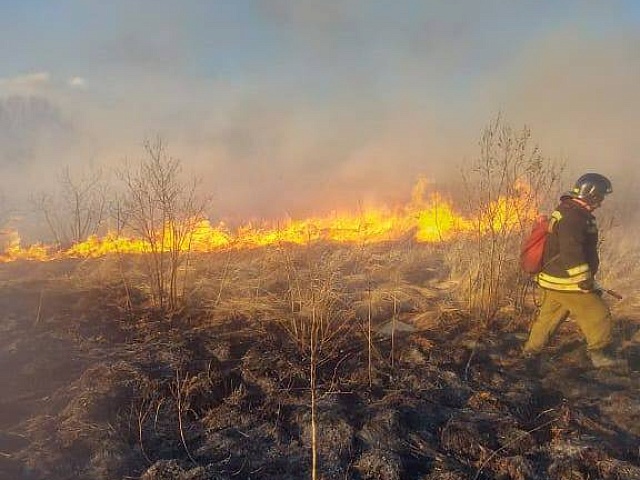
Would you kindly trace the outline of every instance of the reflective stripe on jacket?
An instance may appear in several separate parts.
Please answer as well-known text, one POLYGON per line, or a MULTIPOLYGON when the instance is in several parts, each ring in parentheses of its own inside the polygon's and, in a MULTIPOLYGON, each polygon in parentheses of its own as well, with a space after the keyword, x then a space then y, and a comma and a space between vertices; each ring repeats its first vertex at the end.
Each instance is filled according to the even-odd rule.
POLYGON ((579 283, 593 278, 599 268, 599 259, 597 250, 598 240, 598 231, 595 217, 585 208, 570 198, 564 197, 553 213, 550 225, 550 232, 545 247, 543 259, 543 268, 536 278, 540 287, 560 291, 581 291, 579 283))

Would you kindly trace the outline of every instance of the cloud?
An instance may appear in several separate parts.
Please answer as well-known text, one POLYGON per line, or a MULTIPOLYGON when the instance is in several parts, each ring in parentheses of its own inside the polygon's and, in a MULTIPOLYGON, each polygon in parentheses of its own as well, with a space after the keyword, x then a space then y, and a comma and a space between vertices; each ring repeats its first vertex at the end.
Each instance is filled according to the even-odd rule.
POLYGON ((40 90, 50 84, 51 76, 49 72, 43 72, 37 72, 6 78, 0 78, 0 92, 4 91, 10 93, 31 93, 40 90))
POLYGON ((86 82, 85 78, 78 76, 73 76, 75 77, 71 77, 68 81, 68 85, 73 88, 83 88, 86 86, 86 82))

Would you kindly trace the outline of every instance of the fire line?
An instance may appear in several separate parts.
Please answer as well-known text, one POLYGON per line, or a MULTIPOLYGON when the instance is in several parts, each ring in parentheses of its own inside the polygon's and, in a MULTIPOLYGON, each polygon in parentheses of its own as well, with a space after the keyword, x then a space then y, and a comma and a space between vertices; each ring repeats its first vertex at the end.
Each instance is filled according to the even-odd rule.
POLYGON ((531 207, 529 192, 525 188, 515 189, 521 195, 512 197, 500 197, 471 218, 456 213, 451 202, 435 192, 425 199, 426 182, 420 179, 413 190, 411 201, 406 205, 395 210, 383 208, 369 209, 356 213, 337 213, 298 220, 289 219, 276 223, 257 225, 249 223, 232 231, 222 223, 214 227, 207 218, 193 219, 177 228, 169 224, 155 234, 152 240, 108 232, 103 237, 92 236, 65 249, 56 249, 54 245, 36 244, 22 248, 18 232, 11 232, 8 243, 0 257, 2 263, 20 260, 45 261, 68 258, 95 258, 115 253, 124 254, 141 254, 163 250, 186 250, 196 252, 213 252, 231 248, 243 249, 256 248, 277 244, 290 244, 303 245, 314 242, 325 241, 347 244, 367 244, 411 238, 420 243, 444 242, 463 234, 494 231, 504 228, 515 228, 524 220, 537 217, 537 209, 531 207), (183 232, 179 243, 174 243, 173 231, 183 232))

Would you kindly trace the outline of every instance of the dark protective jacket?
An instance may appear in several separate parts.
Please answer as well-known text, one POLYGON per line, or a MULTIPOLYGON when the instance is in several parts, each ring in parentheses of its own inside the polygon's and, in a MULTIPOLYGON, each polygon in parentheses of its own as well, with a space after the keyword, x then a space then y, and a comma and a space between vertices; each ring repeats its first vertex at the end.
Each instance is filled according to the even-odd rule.
POLYGON ((563 197, 556 209, 551 215, 550 232, 545 246, 543 258, 543 268, 536 278, 540 287, 560 291, 581 291, 579 283, 592 281, 599 268, 598 243, 598 230, 595 217, 583 206, 569 197, 563 197))

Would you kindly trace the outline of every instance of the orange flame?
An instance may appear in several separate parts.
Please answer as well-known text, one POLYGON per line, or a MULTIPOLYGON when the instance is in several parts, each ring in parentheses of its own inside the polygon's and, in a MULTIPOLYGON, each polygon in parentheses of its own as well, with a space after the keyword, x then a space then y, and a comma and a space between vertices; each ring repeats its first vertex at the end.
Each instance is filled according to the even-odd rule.
MULTIPOLYGON (((283 243, 302 245, 323 240, 349 244, 366 244, 412 237, 418 242, 441 242, 469 232, 481 233, 502 228, 517 228, 522 219, 534 219, 538 213, 528 200, 530 192, 525 184, 516 186, 516 197, 498 197, 473 218, 467 218, 455 212, 451 203, 437 193, 433 193, 426 199, 427 181, 420 178, 413 190, 410 203, 401 208, 394 210, 384 208, 368 209, 358 213, 338 212, 322 217, 314 217, 298 220, 289 219, 279 224, 255 226, 250 223, 239 227, 234 234, 223 223, 213 227, 206 218, 193 223, 187 231, 180 249, 201 252, 211 252, 229 248, 253 248, 283 243)), ((9 262, 17 260, 33 260, 42 261, 66 258, 95 258, 115 253, 126 254, 139 254, 151 252, 160 247, 168 251, 171 245, 171 225, 167 225, 163 232, 158 232, 158 241, 154 245, 148 240, 109 233, 103 237, 92 236, 62 251, 56 251, 53 247, 39 244, 21 248, 18 233, 12 232, 8 243, 0 257, 0 262, 9 262)))

